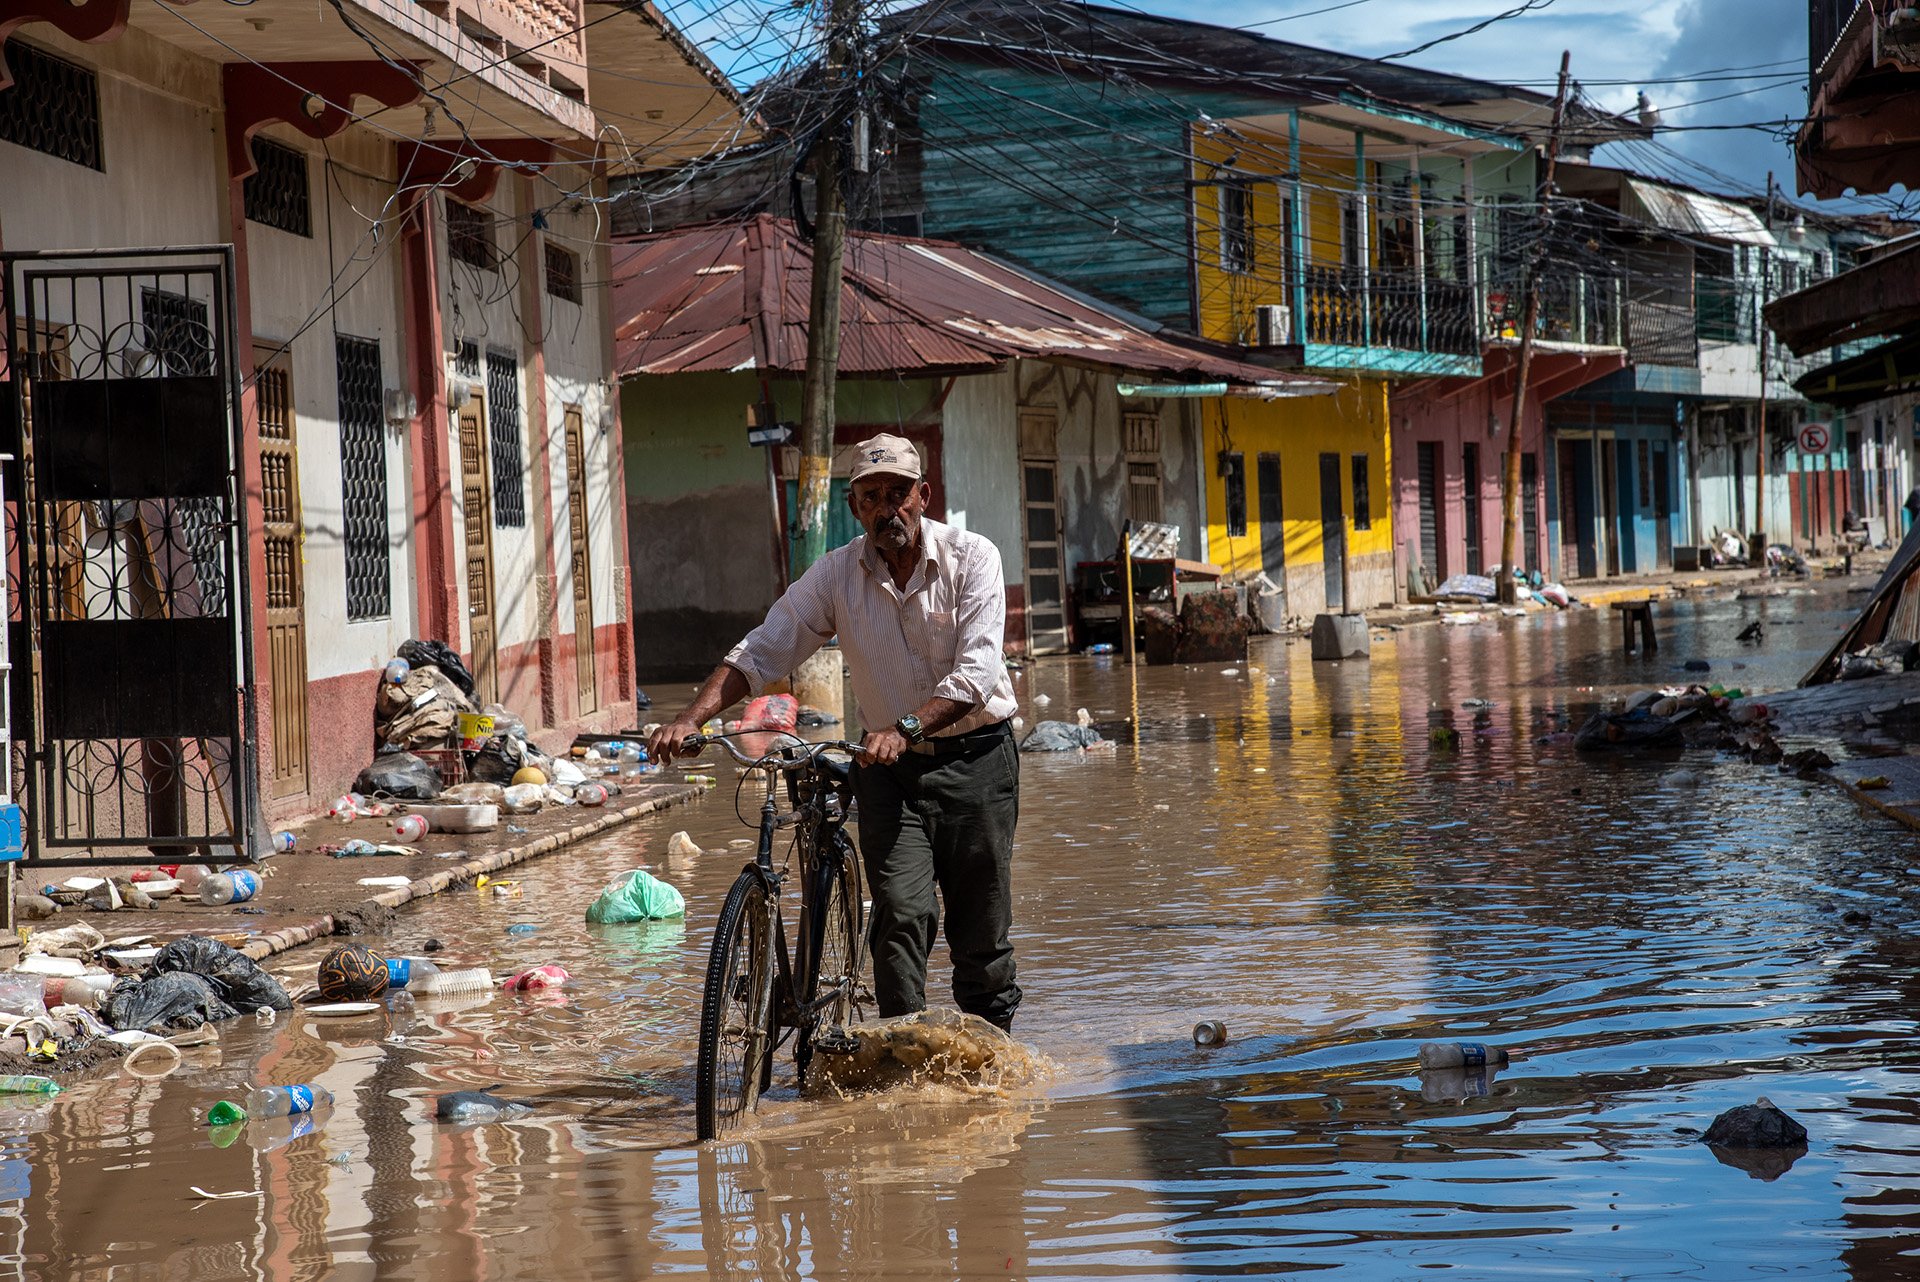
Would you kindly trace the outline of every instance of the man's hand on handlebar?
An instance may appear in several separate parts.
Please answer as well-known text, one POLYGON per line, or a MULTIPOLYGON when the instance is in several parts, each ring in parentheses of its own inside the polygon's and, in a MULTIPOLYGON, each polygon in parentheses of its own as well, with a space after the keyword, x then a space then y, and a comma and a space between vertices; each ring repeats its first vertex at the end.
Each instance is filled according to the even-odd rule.
POLYGON ((906 737, 896 729, 890 727, 884 730, 869 732, 863 736, 858 757, 861 764, 891 764, 899 760, 909 747, 906 737))
POLYGON ((700 727, 698 723, 682 718, 658 727, 648 738, 647 747, 650 760, 669 766, 676 756, 697 756, 699 750, 687 751, 686 741, 699 735, 700 727))

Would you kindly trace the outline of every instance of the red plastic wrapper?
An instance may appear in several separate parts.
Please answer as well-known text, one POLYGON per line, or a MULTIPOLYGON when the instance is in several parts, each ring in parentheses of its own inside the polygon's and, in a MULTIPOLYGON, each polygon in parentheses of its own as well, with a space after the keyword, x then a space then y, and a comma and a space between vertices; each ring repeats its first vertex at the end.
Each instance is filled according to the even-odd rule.
POLYGON ((502 991, 529 991, 562 987, 570 978, 570 974, 564 967, 557 964, 547 964, 531 968, 513 976, 504 982, 502 991))
POLYGON ((799 706, 797 699, 791 694, 760 695, 747 704, 740 719, 730 724, 728 729, 752 731, 793 731, 797 725, 799 706))

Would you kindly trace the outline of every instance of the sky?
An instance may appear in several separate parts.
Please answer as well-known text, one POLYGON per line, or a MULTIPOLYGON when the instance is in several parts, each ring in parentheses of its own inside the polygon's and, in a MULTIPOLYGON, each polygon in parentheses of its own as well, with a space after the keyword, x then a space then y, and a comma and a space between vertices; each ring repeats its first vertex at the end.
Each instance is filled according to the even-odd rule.
MULTIPOLYGON (((1655 0, 1635 6, 1612 0, 1548 0, 1543 6, 1405 59, 1409 64, 1552 92, 1561 50, 1571 51, 1571 73, 1588 98, 1616 111, 1631 110, 1642 87, 1658 107, 1663 127, 1798 119, 1806 109, 1807 13, 1803 0, 1655 0)), ((1370 0, 1314 16, 1302 16, 1340 0, 1133 0, 1148 11, 1227 25, 1263 24, 1255 29, 1282 39, 1375 56, 1404 50, 1466 28, 1516 5, 1520 0, 1370 0)), ((1757 130, 1681 131, 1660 135, 1659 147, 1603 148, 1596 160, 1664 174, 1705 188, 1763 193, 1770 169, 1784 192, 1793 193, 1793 159, 1789 147, 1773 134, 1757 130)))
MULTIPOLYGON (((1653 0, 1623 5, 1617 0, 1529 0, 1536 8, 1406 58, 1408 64, 1552 92, 1561 50, 1571 50, 1571 74, 1588 99, 1615 111, 1631 110, 1642 88, 1660 110, 1663 132, 1650 144, 1608 145, 1594 158, 1717 191, 1761 195, 1771 170, 1783 196, 1795 197, 1793 156, 1779 124, 1799 119, 1806 110, 1807 14, 1804 0, 1653 0), (1703 129, 1699 126, 1768 122, 1774 129, 1703 129)), ((1099 0, 1103 3, 1222 25, 1245 26, 1277 38, 1370 56, 1400 52, 1467 28, 1520 4, 1523 0, 1099 0)), ((805 43, 808 20, 804 0, 669 0, 663 7, 741 84, 750 84, 780 59, 769 48, 805 43), (717 8, 735 38, 730 41, 712 22, 717 8)), ((1869 203, 1837 202, 1828 208, 1885 208, 1885 199, 1869 203)), ((889 7, 915 0, 879 0, 889 7)))

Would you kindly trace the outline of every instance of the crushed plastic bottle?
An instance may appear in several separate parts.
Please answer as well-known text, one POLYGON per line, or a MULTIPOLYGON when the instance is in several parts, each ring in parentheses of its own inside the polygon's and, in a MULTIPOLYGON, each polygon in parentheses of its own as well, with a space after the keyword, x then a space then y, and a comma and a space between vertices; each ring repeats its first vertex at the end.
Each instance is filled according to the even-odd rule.
POLYGON ((228 872, 215 874, 206 878, 200 883, 199 896, 203 904, 216 906, 247 901, 254 897, 259 888, 259 880, 253 873, 237 869, 228 872))
POLYGON ((31 1094, 57 1094, 61 1089, 60 1085, 49 1078, 39 1075, 17 1074, 0 1075, 0 1093, 31 1094))
POLYGON ((297 839, 294 833, 284 830, 275 833, 272 840, 273 849, 278 853, 285 853, 293 851, 297 844, 297 839))
POLYGON ((1446 1043, 1430 1042, 1420 1045, 1418 1053, 1419 1062, 1423 1068, 1458 1068, 1479 1069, 1489 1065, 1504 1066, 1509 1062, 1509 1054, 1505 1049, 1474 1042, 1446 1043))

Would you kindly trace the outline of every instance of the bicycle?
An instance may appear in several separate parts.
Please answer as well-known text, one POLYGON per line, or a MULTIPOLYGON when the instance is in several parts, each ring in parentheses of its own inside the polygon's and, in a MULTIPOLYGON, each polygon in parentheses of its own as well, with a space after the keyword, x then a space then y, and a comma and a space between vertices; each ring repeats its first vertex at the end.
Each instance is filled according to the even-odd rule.
MULTIPOLYGON (((770 1088, 774 1054, 792 1034, 797 1075, 803 1088, 814 1051, 850 1053, 857 1045, 843 1030, 858 1017, 864 948, 858 860, 845 829, 851 802, 850 764, 824 754, 857 752, 857 745, 841 741, 809 743, 781 733, 782 745, 756 758, 739 750, 729 735, 691 736, 682 747, 696 755, 708 742, 719 742, 737 761, 762 774, 766 785, 755 858, 743 868, 724 900, 711 948, 701 1011, 696 1070, 697 1133, 701 1141, 717 1138, 755 1108, 761 1094, 770 1088), (780 901, 795 851, 802 885, 798 939, 790 952, 780 901), (797 829, 788 860, 776 867, 773 844, 778 830, 797 829), (790 808, 782 812, 776 801, 783 776, 790 808)), ((752 731, 738 738, 779 732, 752 731)))

